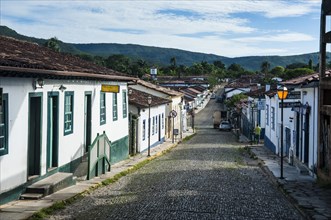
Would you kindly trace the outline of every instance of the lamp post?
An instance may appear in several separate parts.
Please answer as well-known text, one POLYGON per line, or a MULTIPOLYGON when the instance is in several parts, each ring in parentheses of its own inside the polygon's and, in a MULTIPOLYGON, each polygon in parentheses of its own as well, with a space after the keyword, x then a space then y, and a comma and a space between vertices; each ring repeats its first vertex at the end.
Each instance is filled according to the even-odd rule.
POLYGON ((179 103, 180 111, 180 132, 179 130, 180 134, 180 140, 182 140, 182 136, 183 126, 182 118, 183 118, 182 110, 183 106, 183 102, 181 102, 179 103))
POLYGON ((149 108, 148 121, 148 155, 146 156, 150 157, 150 134, 151 128, 150 130, 151 125, 150 112, 150 108, 152 101, 152 97, 149 95, 147 99, 148 104, 149 108))
POLYGON ((252 145, 255 138, 254 137, 254 110, 255 104, 253 99, 251 102, 251 127, 252 125, 251 132, 251 145, 252 145))
POLYGON ((285 178, 283 176, 283 112, 284 102, 283 102, 286 98, 288 94, 288 91, 286 87, 284 86, 283 86, 279 88, 278 89, 277 91, 278 97, 281 101, 281 162, 280 169, 281 167, 280 174, 280 179, 281 179, 285 178))
POLYGON ((194 134, 194 124, 195 114, 194 109, 193 107, 191 114, 191 124, 193 132, 194 134))

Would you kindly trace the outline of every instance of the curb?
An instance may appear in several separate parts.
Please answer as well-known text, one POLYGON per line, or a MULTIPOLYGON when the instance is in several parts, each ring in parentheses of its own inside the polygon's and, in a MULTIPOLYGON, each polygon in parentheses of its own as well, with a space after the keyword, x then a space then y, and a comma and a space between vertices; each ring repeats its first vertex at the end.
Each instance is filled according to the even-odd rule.
POLYGON ((301 209, 296 200, 287 193, 283 186, 286 182, 286 180, 281 180, 274 176, 273 174, 268 167, 268 166, 265 165, 264 160, 260 159, 256 154, 252 152, 250 146, 247 146, 250 155, 255 155, 253 156, 259 159, 257 160, 261 161, 261 163, 259 162, 258 165, 263 173, 267 176, 267 177, 279 190, 291 204, 301 215, 304 219, 308 220, 312 219, 311 218, 305 211, 301 209))
MULTIPOLYGON (((30 220, 43 219, 50 215, 58 210, 64 209, 66 205, 70 205, 75 201, 81 198, 86 194, 90 193, 99 188, 104 187, 111 184, 117 182, 121 178, 139 169, 144 166, 151 161, 169 152, 181 143, 185 142, 187 138, 191 138, 197 134, 194 132, 190 134, 183 138, 183 140, 172 144, 164 149, 156 152, 149 157, 141 158, 136 161, 134 165, 104 179, 102 179, 100 175, 100 181, 94 184, 87 189, 69 198, 62 200, 56 201, 51 206, 41 209, 34 213, 26 219, 30 220)), ((123 164, 127 164, 129 160, 125 162, 123 160, 123 164)))

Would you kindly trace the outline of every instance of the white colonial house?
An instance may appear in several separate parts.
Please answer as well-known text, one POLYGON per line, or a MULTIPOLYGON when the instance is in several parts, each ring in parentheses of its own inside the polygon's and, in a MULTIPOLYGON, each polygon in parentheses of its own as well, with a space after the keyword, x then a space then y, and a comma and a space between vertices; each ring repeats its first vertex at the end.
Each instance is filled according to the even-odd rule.
POLYGON ((293 102, 297 103, 292 109, 293 115, 289 119, 289 125, 288 127, 290 134, 288 138, 290 149, 293 153, 294 158, 307 166, 311 173, 315 175, 317 171, 318 143, 318 118, 319 76, 318 72, 313 74, 296 78, 286 81, 283 84, 291 91, 286 100, 290 99, 293 102))
POLYGON ((128 157, 128 115, 127 82, 135 79, 120 74, 108 69, 100 67, 70 55, 65 55, 35 44, 0 36, 0 95, 1 99, 0 122, 0 203, 5 203, 13 199, 17 199, 28 186, 51 175, 61 172, 73 173, 87 153, 90 146, 98 134, 106 134, 111 144, 111 155, 110 162, 115 163, 128 157))
MULTIPOLYGON (((264 145, 272 151, 277 154, 279 154, 279 146, 280 132, 277 130, 279 129, 277 121, 280 118, 276 116, 278 116, 279 108, 278 104, 279 102, 276 89, 272 89, 272 90, 267 91, 265 97, 265 128, 264 145)), ((284 108, 284 116, 286 110, 284 108)))
POLYGON ((148 146, 150 148, 157 146, 165 141, 165 129, 166 107, 171 101, 168 99, 161 98, 157 96, 154 96, 144 92, 130 88, 129 97, 129 108, 132 119, 132 125, 134 127, 131 138, 135 143, 132 143, 134 147, 133 154, 142 152, 148 150, 148 146))
MULTIPOLYGON (((244 115, 247 117, 247 124, 249 124, 250 129, 252 129, 258 124, 262 129, 260 139, 264 139, 265 128, 266 120, 265 101, 266 103, 265 96, 266 88, 270 90, 270 86, 264 87, 264 86, 246 93, 248 97, 247 104, 243 110, 244 115)), ((251 135, 250 133, 249 137, 252 138, 251 135)))
POLYGON ((182 127, 183 123, 184 118, 180 117, 184 114, 180 114, 185 105, 184 98, 184 94, 180 92, 170 89, 148 82, 142 80, 138 80, 135 84, 128 86, 131 88, 159 97, 170 100, 171 102, 170 103, 166 105, 165 120, 165 134, 166 138, 172 138, 173 136, 173 131, 177 129, 179 134, 184 131, 182 127), (173 120, 170 113, 174 110, 177 114, 177 115, 173 120))
POLYGON ((278 99, 277 91, 275 89, 266 93, 266 124, 264 144, 267 147, 277 154, 280 154, 281 145, 281 141, 283 141, 283 155, 288 158, 290 163, 297 162, 305 166, 309 169, 311 175, 315 175, 316 171, 318 150, 317 149, 318 138, 317 131, 318 123, 317 119, 318 109, 318 73, 311 75, 300 77, 283 82, 282 84, 288 88, 289 92, 288 97, 284 100, 283 111, 283 139, 281 136, 281 113, 282 109, 279 103, 282 101, 278 99))

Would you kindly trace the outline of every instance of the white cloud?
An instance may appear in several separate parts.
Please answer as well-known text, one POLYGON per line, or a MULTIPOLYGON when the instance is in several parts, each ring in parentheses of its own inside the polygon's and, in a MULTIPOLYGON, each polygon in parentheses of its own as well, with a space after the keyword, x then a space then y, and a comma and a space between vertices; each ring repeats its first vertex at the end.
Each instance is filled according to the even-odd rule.
POLYGON ((42 38, 49 38, 55 36, 61 40, 67 42, 96 43, 100 42, 121 43, 130 43, 154 46, 168 47, 208 53, 213 53, 228 56, 244 55, 266 53, 286 53, 286 49, 282 50, 270 48, 259 48, 255 43, 260 41, 285 42, 308 41, 315 40, 313 36, 295 31, 285 31, 289 28, 284 27, 280 30, 273 30, 257 28, 256 21, 251 15, 263 16, 267 19, 297 17, 309 14, 319 13, 320 4, 318 0, 271 0, 245 0, 191 1, 117 1, 113 0, 105 1, 94 1, 90 0, 80 1, 72 1, 66 0, 58 1, 27 0, 23 1, 1 1, 1 25, 6 25, 22 34, 42 38), (183 12, 180 16, 174 12, 183 12), (268 34, 271 30, 275 35, 268 34))
POLYGON ((284 33, 282 34, 267 35, 252 37, 245 37, 233 39, 234 41, 241 42, 251 43, 262 42, 286 42, 284 43, 295 42, 310 41, 317 40, 313 37, 309 35, 301 33, 284 33))

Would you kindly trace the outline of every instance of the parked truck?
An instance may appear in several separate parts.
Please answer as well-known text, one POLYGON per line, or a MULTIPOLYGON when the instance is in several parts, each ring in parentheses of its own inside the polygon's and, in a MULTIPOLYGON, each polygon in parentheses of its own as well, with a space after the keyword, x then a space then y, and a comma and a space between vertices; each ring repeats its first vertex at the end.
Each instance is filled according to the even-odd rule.
POLYGON ((218 129, 221 121, 221 111, 217 111, 219 110, 215 111, 214 110, 213 117, 213 127, 218 129))
POLYGON ((221 120, 228 120, 227 113, 227 111, 221 111, 221 120))

